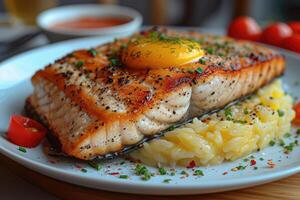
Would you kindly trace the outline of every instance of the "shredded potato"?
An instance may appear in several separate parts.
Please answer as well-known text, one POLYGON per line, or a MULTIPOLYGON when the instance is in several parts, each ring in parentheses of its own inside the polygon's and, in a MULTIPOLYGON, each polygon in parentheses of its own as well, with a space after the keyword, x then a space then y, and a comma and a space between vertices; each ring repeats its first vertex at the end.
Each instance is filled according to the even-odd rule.
POLYGON ((196 164, 205 166, 219 164, 225 161, 232 161, 247 155, 256 150, 265 148, 272 140, 281 138, 284 134, 290 131, 291 126, 291 122, 295 116, 292 106, 292 98, 283 91, 281 80, 277 80, 269 85, 259 90, 255 95, 240 103, 231 107, 213 114, 206 116, 200 120, 195 118, 193 122, 169 132, 163 137, 144 144, 144 147, 130 154, 130 157, 143 163, 153 166, 187 166, 191 161, 195 161, 196 164))

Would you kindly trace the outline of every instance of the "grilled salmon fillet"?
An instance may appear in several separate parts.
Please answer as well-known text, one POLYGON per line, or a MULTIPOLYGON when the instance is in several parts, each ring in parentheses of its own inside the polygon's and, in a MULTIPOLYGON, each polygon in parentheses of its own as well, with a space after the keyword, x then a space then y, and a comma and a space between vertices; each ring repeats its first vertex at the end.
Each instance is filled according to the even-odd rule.
MULTIPOLYGON (((34 87, 34 92, 27 100, 27 104, 47 125, 52 135, 56 137, 61 145, 62 151, 71 156, 81 159, 88 160, 122 151, 126 147, 138 144, 145 138, 150 137, 178 122, 201 115, 215 109, 221 108, 232 101, 252 93, 275 78, 283 74, 285 67, 285 60, 280 54, 273 50, 245 41, 237 41, 227 37, 204 35, 192 32, 184 33, 178 33, 168 30, 158 30, 168 36, 184 37, 199 42, 205 53, 201 61, 195 61, 180 67, 172 67, 157 69, 147 69, 141 70, 131 69, 123 65, 119 58, 122 50, 130 38, 119 39, 92 49, 78 50, 58 60, 39 71, 32 78, 32 83, 34 87)), ((139 34, 147 34, 154 30, 150 30, 139 34)))

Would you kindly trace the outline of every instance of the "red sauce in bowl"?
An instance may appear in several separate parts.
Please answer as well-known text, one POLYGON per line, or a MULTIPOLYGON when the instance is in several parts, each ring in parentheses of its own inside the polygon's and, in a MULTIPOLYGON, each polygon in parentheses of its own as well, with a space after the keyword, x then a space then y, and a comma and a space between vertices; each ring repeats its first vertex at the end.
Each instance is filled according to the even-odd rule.
POLYGON ((52 25, 52 28, 57 29, 92 29, 101 28, 110 27, 127 23, 132 20, 130 18, 122 17, 81 17, 83 18, 74 19, 56 23, 52 25))

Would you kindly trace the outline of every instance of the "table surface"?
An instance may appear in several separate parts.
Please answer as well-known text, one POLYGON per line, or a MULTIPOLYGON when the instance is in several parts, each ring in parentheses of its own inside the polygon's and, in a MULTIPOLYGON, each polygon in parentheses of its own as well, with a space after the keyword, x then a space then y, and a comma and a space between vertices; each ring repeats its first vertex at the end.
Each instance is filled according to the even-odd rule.
MULTIPOLYGON (((36 199, 51 200, 56 200, 60 198, 76 200, 79 199, 121 199, 138 199, 142 196, 115 193, 95 190, 81 187, 61 182, 37 173, 21 166, 1 155, 0 156, 0 199, 2 200, 28 199, 32 200, 36 199)), ((205 195, 205 200, 206 199, 225 199, 232 200, 236 199, 247 200, 260 199, 264 200, 284 198, 294 200, 299 199, 300 193, 300 174, 298 174, 283 180, 261 186, 235 191, 216 194, 205 195)), ((44 38, 39 38, 30 44, 29 43, 29 48, 42 45, 46 42, 44 38)), ((197 196, 192 196, 176 197, 176 199, 182 199, 186 200, 193 199, 202 199, 204 196, 199 195, 197 196)), ((143 196, 143 200, 152 199, 158 200, 161 199, 168 199, 171 197, 143 196)), ((213 31, 217 33, 220 31, 213 31)))
MULTIPOLYGON (((135 195, 110 192, 98 190, 82 187, 56 180, 52 178, 45 176, 26 168, 6 157, 0 154, 0 163, 15 173, 18 176, 10 175, 8 179, 7 173, 3 176, 7 178, 1 178, 1 186, 0 195, 1 199, 36 199, 51 200, 56 198, 42 191, 47 191, 62 199, 77 200, 85 199, 100 200, 115 200, 119 199, 126 200, 140 199, 141 197, 145 200, 166 200, 173 197, 167 196, 135 195), (21 177, 29 182, 34 184, 40 188, 34 187, 33 185, 27 184, 21 179, 18 177, 21 177), (18 188, 18 192, 15 192, 15 188, 18 188)), ((176 196, 176 199, 181 200, 201 200, 199 199, 212 200, 272 200, 284 198, 286 200, 299 200, 300 192, 300 174, 295 175, 278 181, 263 185, 245 189, 233 191, 212 194, 200 195, 176 196)))

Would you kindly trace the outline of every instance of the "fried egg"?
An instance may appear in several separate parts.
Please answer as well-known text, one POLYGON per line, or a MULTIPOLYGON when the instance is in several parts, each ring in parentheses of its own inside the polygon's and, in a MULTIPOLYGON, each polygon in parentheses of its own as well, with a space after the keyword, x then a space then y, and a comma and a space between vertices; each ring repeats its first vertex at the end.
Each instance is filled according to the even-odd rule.
POLYGON ((178 67, 198 60, 204 55, 204 51, 201 48, 200 44, 192 40, 175 37, 149 37, 143 36, 134 39, 128 43, 127 47, 124 48, 121 55, 122 63, 127 67, 137 69, 155 69, 173 67, 178 67))

